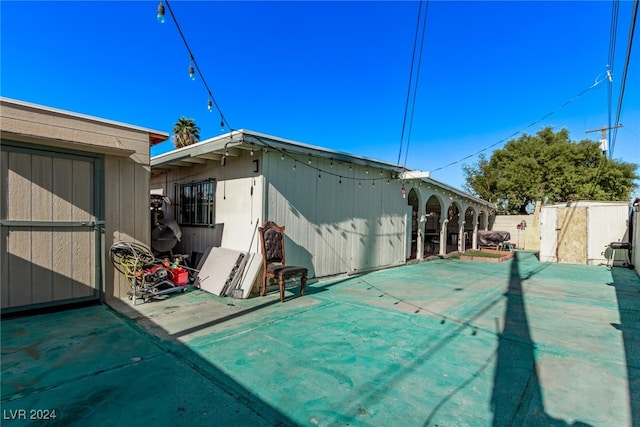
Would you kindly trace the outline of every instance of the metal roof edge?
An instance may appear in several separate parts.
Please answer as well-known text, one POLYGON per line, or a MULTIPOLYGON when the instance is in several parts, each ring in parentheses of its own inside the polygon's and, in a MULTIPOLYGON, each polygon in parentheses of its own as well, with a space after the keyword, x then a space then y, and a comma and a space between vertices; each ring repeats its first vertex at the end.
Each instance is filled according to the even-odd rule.
POLYGON ((254 131, 243 129, 242 131, 245 135, 252 136, 259 139, 260 138, 268 139, 282 146, 278 148, 295 153, 302 154, 308 154, 312 153, 319 154, 323 157, 338 160, 346 160, 344 159, 357 160, 353 163, 361 163, 383 167, 395 170, 404 169, 401 165, 381 160, 359 155, 304 143, 254 131))
POLYGON ((261 147, 260 146, 297 154, 310 154, 340 161, 348 161, 353 163, 374 166, 399 171, 402 167, 398 165, 384 161, 348 153, 311 145, 271 135, 245 129, 239 129, 201 141, 191 145, 151 157, 151 166, 157 166, 186 157, 191 157, 221 149, 230 144, 261 147))
POLYGON ((242 143, 243 130, 236 130, 220 135, 183 147, 179 148, 151 157, 150 164, 152 167, 161 165, 182 159, 192 157, 196 157, 199 155, 212 152, 223 149, 227 145, 231 143, 240 144, 242 143))
POLYGON ((497 205, 495 203, 489 202, 480 198, 444 183, 433 178, 429 177, 430 178, 424 178, 423 181, 435 185, 442 187, 448 191, 455 193, 460 196, 470 199, 478 203, 486 206, 492 209, 497 209, 497 205))

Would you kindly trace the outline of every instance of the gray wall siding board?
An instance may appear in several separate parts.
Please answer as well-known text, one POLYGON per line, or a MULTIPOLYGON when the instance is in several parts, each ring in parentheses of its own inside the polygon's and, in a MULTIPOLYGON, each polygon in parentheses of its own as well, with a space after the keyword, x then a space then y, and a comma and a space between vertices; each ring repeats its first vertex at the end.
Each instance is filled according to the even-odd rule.
POLYGON ((9 302, 10 290, 8 285, 9 281, 9 248, 7 247, 9 235, 8 234, 8 227, 0 227, 0 282, 2 284, 0 287, 0 308, 4 309, 9 307, 9 302))
MULTIPOLYGON (((74 298, 89 296, 93 293, 95 282, 94 272, 95 256, 93 246, 92 233, 85 230, 73 230, 72 235, 72 274, 73 286, 72 293, 74 298)), ((94 197, 93 164, 88 162, 74 160, 72 164, 73 200, 72 221, 90 221, 95 219, 94 213, 94 197)))
MULTIPOLYGON (((74 261, 69 251, 72 246, 72 233, 70 228, 63 229, 53 229, 52 244, 52 255, 55 261, 55 270, 57 274, 53 274, 53 300, 58 301, 73 298, 73 286, 72 275, 74 261)), ((52 221, 72 221, 73 215, 73 186, 72 165, 70 159, 52 158, 53 173, 52 184, 52 221)))
POLYGON ((290 165, 281 168, 277 166, 281 161, 279 153, 273 153, 265 163, 268 186, 268 219, 286 226, 287 242, 287 263, 304 265, 311 269, 316 277, 320 277, 402 263, 403 250, 402 245, 391 246, 391 242, 401 242, 404 231, 403 218, 404 208, 399 189, 394 185, 386 185, 386 179, 380 179, 378 170, 370 170, 368 175, 363 167, 353 165, 349 172, 349 165, 335 162, 332 168, 329 160, 312 161, 312 166, 322 169, 320 180, 317 169, 306 167, 307 158, 299 157, 295 173, 290 165), (376 185, 372 185, 372 178, 377 178, 376 185))

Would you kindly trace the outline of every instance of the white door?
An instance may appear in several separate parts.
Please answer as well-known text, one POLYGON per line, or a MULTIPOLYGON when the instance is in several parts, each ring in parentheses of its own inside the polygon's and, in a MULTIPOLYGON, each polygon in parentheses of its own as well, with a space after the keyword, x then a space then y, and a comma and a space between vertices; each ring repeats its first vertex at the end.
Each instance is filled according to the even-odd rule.
POLYGON ((545 262, 557 262, 557 233, 556 229, 557 225, 557 209, 550 207, 546 208, 542 207, 540 211, 540 234, 541 238, 540 245, 540 261, 545 262))

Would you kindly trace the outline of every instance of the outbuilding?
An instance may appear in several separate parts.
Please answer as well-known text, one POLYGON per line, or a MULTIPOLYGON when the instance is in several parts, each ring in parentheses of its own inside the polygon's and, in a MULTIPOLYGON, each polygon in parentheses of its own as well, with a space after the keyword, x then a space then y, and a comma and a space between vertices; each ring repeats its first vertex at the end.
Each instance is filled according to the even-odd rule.
POLYGON ((631 242, 629 235, 631 216, 631 208, 628 202, 593 201, 578 201, 558 204, 546 205, 541 206, 539 216, 540 244, 540 261, 588 265, 612 264, 615 260, 616 264, 632 262, 624 250, 614 254, 610 247, 612 243, 620 243, 631 242))
POLYGON ((149 244, 150 229, 149 210, 149 146, 168 139, 168 134, 135 126, 0 97, 0 281, 2 314, 53 306, 126 297, 128 286, 105 259, 106 251, 115 241, 126 240, 149 244))

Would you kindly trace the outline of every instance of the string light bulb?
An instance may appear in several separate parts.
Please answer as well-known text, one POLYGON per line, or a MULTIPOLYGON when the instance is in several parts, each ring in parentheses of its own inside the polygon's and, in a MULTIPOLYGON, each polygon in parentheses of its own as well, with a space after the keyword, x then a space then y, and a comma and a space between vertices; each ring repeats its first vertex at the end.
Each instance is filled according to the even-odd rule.
POLYGON ((160 2, 157 9, 157 21, 162 24, 166 23, 165 22, 165 9, 163 4, 161 0, 160 2))
POLYGON ((224 122, 224 120, 222 116, 221 117, 220 125, 221 131, 224 131, 225 127, 224 122))
POLYGON ((250 150, 250 155, 253 156, 254 156, 254 153, 253 146, 250 150))
POLYGON ((191 80, 195 80, 195 70, 193 66, 193 56, 190 57, 189 73, 189 77, 191 80))
POLYGON ((210 98, 208 101, 207 107, 209 112, 212 112, 213 108, 213 104, 210 98))
POLYGON ((404 184, 403 183, 401 190, 403 199, 404 198, 406 198, 406 189, 404 184))

